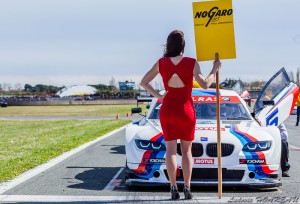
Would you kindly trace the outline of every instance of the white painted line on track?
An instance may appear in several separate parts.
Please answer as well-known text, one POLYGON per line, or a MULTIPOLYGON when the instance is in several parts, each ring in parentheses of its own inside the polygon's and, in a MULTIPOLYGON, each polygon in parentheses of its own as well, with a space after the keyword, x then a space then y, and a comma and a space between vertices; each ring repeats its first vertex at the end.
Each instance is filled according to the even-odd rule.
POLYGON ((19 176, 12 180, 1 183, 0 184, 0 194, 2 194, 6 191, 24 182, 41 173, 54 166, 68 158, 85 149, 104 139, 109 137, 118 132, 126 128, 128 126, 126 125, 118 129, 112 131, 94 140, 84 144, 74 149, 64 153, 61 155, 48 161, 48 162, 38 166, 30 170, 25 172, 19 176))
POLYGON ((113 190, 116 186, 116 185, 115 181, 124 169, 125 168, 121 168, 117 173, 111 180, 103 190, 113 190))
MULTIPOLYGON (((42 202, 40 203, 47 202, 55 203, 62 202, 92 202, 103 203, 107 202, 112 203, 136 203, 134 202, 143 203, 174 203, 173 200, 170 200, 170 196, 131 196, 133 195, 125 196, 73 196, 51 195, 0 195, 0 202, 23 202, 21 203, 29 202, 42 202)), ((222 199, 218 199, 218 197, 195 197, 191 200, 185 200, 182 198, 176 201, 175 202, 182 203, 182 201, 185 203, 226 203, 230 202, 241 203, 239 202, 248 203, 252 203, 256 201, 256 197, 222 197, 222 199)))
POLYGON ((288 145, 291 147, 295 149, 300 150, 300 147, 292 146, 294 145, 288 145))

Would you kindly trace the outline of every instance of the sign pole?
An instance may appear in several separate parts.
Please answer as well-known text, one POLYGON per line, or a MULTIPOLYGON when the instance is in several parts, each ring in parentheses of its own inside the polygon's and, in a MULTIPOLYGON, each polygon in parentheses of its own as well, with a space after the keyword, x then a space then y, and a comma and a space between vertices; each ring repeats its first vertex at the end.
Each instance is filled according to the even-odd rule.
MULTIPOLYGON (((220 103, 219 84, 219 69, 216 74, 216 95, 217 101, 216 105, 217 117, 217 147, 218 165, 218 194, 220 200, 222 197, 222 173, 221 148, 221 140, 220 121, 220 103)), ((218 61, 219 59, 219 54, 217 53, 215 53, 215 60, 218 61)))
MULTIPOLYGON (((193 2, 193 11, 194 25, 196 48, 197 57, 197 61, 206 61, 224 59, 235 59, 236 55, 234 29, 233 15, 232 0, 208 0, 210 1, 193 2), (224 38, 220 38, 221 35, 224 38)), ((216 73, 216 94, 217 136, 217 145, 218 167, 218 194, 220 200, 222 197, 222 158, 221 135, 220 104, 219 69, 216 73)))

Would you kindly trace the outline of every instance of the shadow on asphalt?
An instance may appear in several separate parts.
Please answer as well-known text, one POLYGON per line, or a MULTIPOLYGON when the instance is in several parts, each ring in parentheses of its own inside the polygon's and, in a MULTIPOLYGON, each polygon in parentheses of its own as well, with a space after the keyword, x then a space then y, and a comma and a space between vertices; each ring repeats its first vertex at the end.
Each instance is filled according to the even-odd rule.
MULTIPOLYGON (((67 186, 69 188, 91 190, 103 190, 120 169, 125 167, 86 167, 74 166, 70 166, 66 168, 70 168, 83 169, 83 171, 75 176, 75 179, 79 180, 78 183, 67 186)), ((119 183, 119 185, 115 187, 113 191, 132 192, 169 192, 169 185, 163 186, 153 187, 141 186, 135 187, 133 186, 129 187, 125 185, 125 168, 117 179, 119 183)), ((228 193, 241 193, 267 192, 271 192, 278 191, 278 188, 272 188, 254 189, 246 187, 233 187, 223 186, 223 192, 228 193)), ((193 192, 206 193, 213 193, 218 192, 218 188, 209 186, 192 186, 193 192)), ((111 149, 116 149, 117 153, 124 150, 119 150, 125 147, 117 146, 111 149)), ((179 189, 182 190, 182 186, 179 186, 179 189)))
MULTIPOLYGON (((79 189, 92 190, 103 190, 120 169, 122 167, 90 167, 70 166, 66 167, 68 168, 83 169, 83 171, 75 176, 75 179, 79 180, 78 183, 66 186, 69 188, 79 189)), ((67 179, 69 178, 64 178, 67 179)))
MULTIPOLYGON (((78 183, 69 185, 66 187, 75 189, 96 190, 103 190, 111 180, 122 167, 91 167, 71 166, 66 167, 69 169, 73 168, 78 169, 82 169, 82 172, 76 175, 74 178, 78 180, 78 183)), ((169 192, 169 186, 149 187, 137 186, 139 187, 129 187, 125 186, 125 171, 124 169, 117 179, 119 181, 119 185, 115 187, 113 191, 132 192, 169 192)), ((261 189, 253 189, 245 187, 223 187, 223 192, 228 193, 242 193, 265 192, 270 192, 277 191, 277 188, 261 189)), ((218 187, 208 187, 192 186, 193 192, 206 193, 213 193, 218 192, 218 187)), ((182 186, 179 186, 179 189, 182 190, 182 186)))
MULTIPOLYGON (((137 187, 132 186, 128 187, 129 186, 125 186, 125 170, 120 174, 119 178, 123 178, 120 186, 115 188, 114 191, 138 192, 167 192, 169 191, 169 187, 168 185, 164 186, 153 187, 145 186, 135 186, 137 187)), ((222 190, 223 190, 224 193, 245 193, 266 192, 273 192, 278 191, 278 188, 267 188, 257 189, 246 187, 241 187, 223 186, 222 190)), ((192 186, 192 188, 193 192, 204 193, 216 193, 218 192, 218 188, 217 186, 213 187, 209 186, 192 186)), ((179 190, 183 191, 182 187, 184 186, 178 186, 179 190)))
MULTIPOLYGON (((242 194, 246 193, 265 192, 271 192, 278 191, 278 189, 277 188, 259 189, 255 189, 244 187, 223 187, 222 189, 224 193, 240 193, 242 194)), ((114 190, 118 191, 137 192, 167 192, 169 191, 169 187, 168 186, 154 187, 142 187, 138 186, 140 187, 131 187, 117 188, 114 190)), ((208 187, 192 186, 192 191, 196 193, 218 193, 218 188, 216 187, 208 187)), ((178 186, 179 190, 182 191, 182 186, 178 186)))
POLYGON ((124 156, 125 152, 125 145, 100 145, 102 146, 111 147, 110 151, 111 149, 111 152, 109 153, 116 154, 123 154, 124 156))

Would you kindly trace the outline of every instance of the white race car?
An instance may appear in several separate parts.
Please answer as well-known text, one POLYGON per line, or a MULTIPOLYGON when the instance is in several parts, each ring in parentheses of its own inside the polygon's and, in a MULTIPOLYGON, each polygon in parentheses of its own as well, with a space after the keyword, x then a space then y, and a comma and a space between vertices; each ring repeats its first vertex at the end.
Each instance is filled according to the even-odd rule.
MULTIPOLYGON (((280 166, 281 148, 281 139, 279 129, 276 127, 281 123, 289 116, 293 109, 299 90, 297 86, 289 80, 288 76, 283 68, 277 72, 265 86, 254 107, 255 113, 255 118, 251 115, 245 102, 240 96, 233 91, 227 90, 220 90, 221 143, 222 155, 222 168, 223 186, 229 186, 270 187, 281 186, 281 170, 280 166)), ((153 98, 148 113, 143 119, 129 125, 126 129, 126 139, 125 143, 126 153, 126 185, 130 186, 163 185, 168 185, 169 183, 165 162, 166 147, 159 119, 159 112, 162 101, 153 98)), ((208 186, 214 186, 218 185, 217 141, 216 100, 216 91, 213 89, 206 90, 197 88, 192 90, 192 95, 197 116, 195 138, 192 145, 193 167, 191 185, 208 186)), ((178 140, 177 149, 177 180, 178 184, 183 184, 183 176, 181 166, 181 157, 180 144, 178 140)), ((132 110, 140 113, 139 107, 132 110)))

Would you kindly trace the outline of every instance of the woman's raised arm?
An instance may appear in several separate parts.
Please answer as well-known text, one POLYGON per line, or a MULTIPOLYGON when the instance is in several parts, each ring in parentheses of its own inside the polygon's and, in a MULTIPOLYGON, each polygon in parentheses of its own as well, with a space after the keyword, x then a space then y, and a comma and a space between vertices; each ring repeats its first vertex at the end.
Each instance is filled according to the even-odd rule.
POLYGON ((158 75, 159 71, 159 66, 157 61, 153 66, 145 75, 141 81, 140 85, 149 93, 153 96, 160 99, 163 99, 163 95, 161 95, 151 86, 150 82, 158 75))
POLYGON ((212 70, 211 71, 209 75, 205 78, 204 77, 201 72, 200 66, 197 61, 195 62, 194 69, 194 77, 195 79, 199 84, 202 88, 207 89, 210 87, 215 77, 216 72, 218 71, 221 66, 221 62, 218 60, 216 61, 214 61, 212 70))

